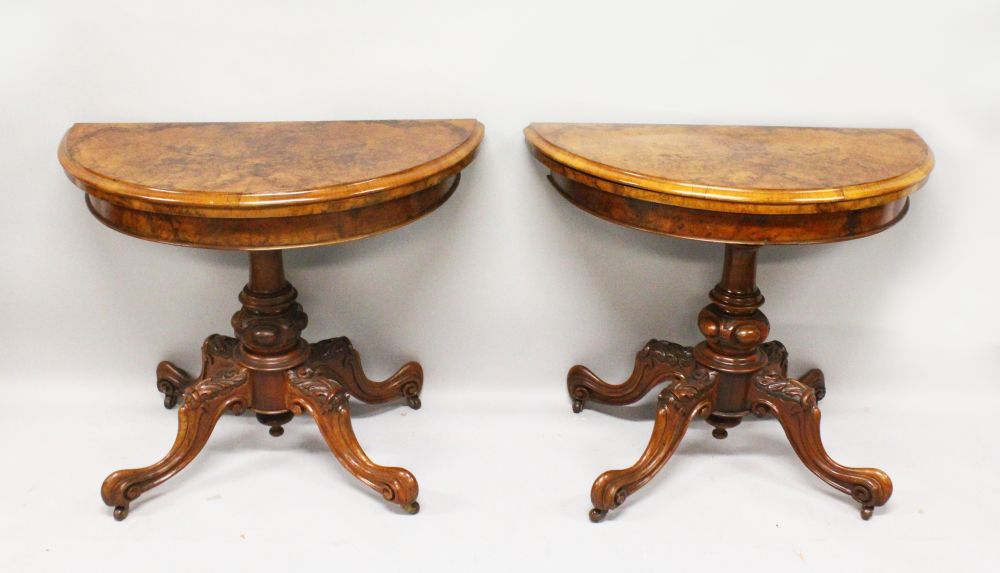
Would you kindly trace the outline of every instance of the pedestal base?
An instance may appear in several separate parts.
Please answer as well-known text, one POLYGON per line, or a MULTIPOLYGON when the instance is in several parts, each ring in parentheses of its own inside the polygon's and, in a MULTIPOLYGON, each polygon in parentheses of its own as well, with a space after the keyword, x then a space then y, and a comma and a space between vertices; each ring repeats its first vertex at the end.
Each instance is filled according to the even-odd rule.
POLYGON ((196 379, 170 362, 162 362, 157 369, 157 387, 164 395, 164 405, 170 408, 180 403, 178 414, 179 427, 175 443, 163 459, 147 467, 113 472, 104 482, 101 492, 105 503, 114 508, 114 517, 120 521, 128 515, 131 504, 144 492, 165 482, 192 461, 204 446, 221 415, 226 412, 240 414, 252 409, 261 423, 270 426, 271 436, 281 436, 282 426, 295 415, 308 413, 315 421, 331 451, 351 474, 411 515, 419 511, 417 480, 404 468, 379 466, 370 460, 361 447, 352 429, 348 401, 350 396, 367 403, 381 403, 404 398, 413 409, 419 408, 423 377, 421 366, 411 361, 384 382, 369 381, 362 369, 359 356, 347 338, 333 338, 309 345, 298 335, 306 325, 306 316, 295 301, 295 290, 284 280, 280 251, 251 253, 251 280, 241 296, 244 306, 232 319, 237 338, 212 334, 202 345, 202 371, 196 379))
POLYGON ((765 342, 770 323, 758 309, 764 300, 755 286, 756 246, 727 246, 723 279, 710 295, 713 301, 699 316, 699 327, 707 340, 692 348, 665 341, 652 340, 637 354, 632 375, 623 384, 609 385, 583 366, 574 366, 568 374, 568 389, 573 401, 573 412, 580 412, 588 401, 622 405, 636 402, 660 384, 668 383, 661 391, 652 436, 641 458, 628 469, 608 471, 599 476, 592 487, 590 520, 601 521, 611 509, 619 507, 627 497, 649 482, 674 453, 693 418, 701 416, 714 426, 713 436, 722 440, 748 414, 777 417, 798 457, 817 477, 861 503, 861 518, 870 519, 875 507, 885 504, 892 492, 891 479, 879 469, 845 467, 830 459, 820 439, 820 411, 816 403, 825 395, 825 381, 821 370, 811 370, 797 380, 787 376, 787 351, 779 341, 765 342))

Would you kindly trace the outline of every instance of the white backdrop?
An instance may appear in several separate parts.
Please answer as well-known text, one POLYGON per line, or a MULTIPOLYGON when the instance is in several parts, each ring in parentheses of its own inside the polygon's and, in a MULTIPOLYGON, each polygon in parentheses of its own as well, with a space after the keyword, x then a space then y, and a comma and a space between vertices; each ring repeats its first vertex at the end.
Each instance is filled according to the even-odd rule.
POLYGON ((350 566, 508 570, 513 567, 665 569, 724 566, 873 570, 891 566, 984 568, 997 559, 998 461, 990 421, 1000 405, 1000 311, 995 303, 998 226, 994 173, 1000 153, 1000 3, 967 1, 547 2, 70 2, 5 0, 0 5, 0 171, 6 194, 0 220, 4 251, 0 374, 7 426, 0 453, 9 462, 0 477, 0 546, 12 570, 65 570, 91 563, 116 569, 168 570, 198 564, 350 566), (409 467, 421 482, 421 515, 400 516, 343 473, 311 425, 299 419, 279 441, 250 419, 224 419, 203 455, 179 477, 139 499, 127 521, 115 524, 97 494, 109 470, 153 462, 170 447, 176 415, 160 407, 152 370, 165 357, 195 370, 201 339, 213 332, 226 332, 246 275, 246 255, 152 244, 109 231, 92 218, 55 160, 58 140, 73 122, 326 120, 475 117, 486 125, 486 139, 453 198, 438 211, 405 229, 352 244, 287 252, 285 267, 310 318, 308 339, 349 335, 373 377, 383 377, 410 358, 422 362, 426 375, 423 410, 355 407, 357 434, 376 462, 409 467), (721 270, 722 247, 644 234, 596 220, 559 198, 527 151, 520 130, 531 121, 702 123, 914 128, 932 146, 938 165, 904 221, 884 234, 841 244, 763 249, 758 277, 775 337, 790 347, 794 372, 821 365, 828 375, 823 435, 833 456, 846 464, 882 466, 895 479, 896 495, 865 524, 851 501, 827 488, 799 465, 775 421, 746 423, 719 443, 697 422, 667 469, 603 525, 587 523, 590 482, 603 470, 631 464, 649 439, 653 405, 571 414, 564 384, 567 367, 582 362, 610 380, 624 379, 636 351, 651 337, 696 343, 695 317, 721 270))

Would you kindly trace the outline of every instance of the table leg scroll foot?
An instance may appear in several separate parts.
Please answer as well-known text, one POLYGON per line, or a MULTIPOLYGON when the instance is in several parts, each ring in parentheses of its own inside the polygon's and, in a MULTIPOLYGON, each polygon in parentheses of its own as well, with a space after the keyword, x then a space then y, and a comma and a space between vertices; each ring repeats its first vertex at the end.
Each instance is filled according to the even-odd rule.
POLYGON ((307 412, 313 417, 328 447, 345 469, 366 485, 382 495, 386 500, 399 505, 409 514, 415 513, 420 510, 416 500, 418 493, 418 484, 412 473, 403 468, 380 466, 371 461, 361 447, 353 431, 348 404, 349 394, 334 380, 326 377, 324 371, 317 369, 301 368, 290 372, 286 400, 288 408, 295 414, 307 412))
POLYGON ((194 459, 204 446, 211 434, 219 418, 225 411, 242 412, 252 403, 247 370, 233 368, 216 372, 210 378, 202 379, 187 387, 184 392, 183 403, 178 411, 178 432, 173 446, 163 459, 153 465, 142 468, 116 471, 107 477, 102 486, 101 492, 104 503, 114 508, 114 518, 121 521, 128 515, 130 504, 144 492, 161 484, 180 471, 194 459))
POLYGON ((853 468, 844 466, 834 461, 825 450, 820 435, 820 413, 815 390, 801 381, 784 377, 768 367, 753 377, 751 388, 751 408, 757 415, 773 413, 781 424, 795 452, 807 468, 825 482, 840 491, 849 495, 862 505, 861 514, 863 519, 870 519, 875 507, 886 504, 892 492, 892 483, 888 475, 881 470, 873 468, 853 468))
POLYGON ((818 369, 811 369, 799 378, 799 381, 805 385, 813 389, 817 401, 821 400, 826 396, 825 378, 823 372, 818 369))
POLYGON ((591 521, 600 521, 609 510, 619 507, 627 497, 648 483, 668 461, 680 443, 692 419, 698 415, 706 416, 711 412, 716 374, 699 368, 694 376, 673 382, 661 391, 657 413, 651 438, 644 452, 638 461, 630 467, 622 470, 611 470, 601 474, 593 484, 591 498, 594 508, 591 512, 591 521))
POLYGON ((163 401, 165 409, 171 409, 176 406, 185 389, 195 383, 195 378, 182 369, 168 361, 163 361, 158 364, 156 371, 157 381, 157 388, 163 395, 163 401))
POLYGON ((164 396, 164 406, 168 409, 175 407, 183 396, 185 390, 199 380, 209 378, 219 371, 237 367, 233 359, 233 354, 238 342, 235 338, 217 334, 207 337, 202 346, 202 369, 200 374, 197 378, 192 376, 187 372, 169 361, 162 361, 158 366, 156 371, 157 381, 157 388, 164 396))
POLYGON ((404 365, 394 374, 384 381, 373 381, 367 378, 361 365, 360 356, 346 336, 322 341, 312 345, 310 360, 310 366, 323 372, 326 376, 335 380, 351 396, 369 404, 385 403, 400 398, 405 398, 409 407, 416 409, 421 408, 420 394, 423 383, 423 369, 417 362, 410 362, 404 365))
POLYGON ((694 362, 690 348, 673 343, 655 339, 650 341, 636 354, 633 372, 623 384, 610 384, 602 380, 586 367, 578 365, 571 368, 567 377, 567 387, 572 400, 572 409, 576 414, 584 409, 586 402, 592 400, 597 402, 618 405, 625 405, 637 402, 658 385, 672 379, 677 379, 694 369, 694 362))

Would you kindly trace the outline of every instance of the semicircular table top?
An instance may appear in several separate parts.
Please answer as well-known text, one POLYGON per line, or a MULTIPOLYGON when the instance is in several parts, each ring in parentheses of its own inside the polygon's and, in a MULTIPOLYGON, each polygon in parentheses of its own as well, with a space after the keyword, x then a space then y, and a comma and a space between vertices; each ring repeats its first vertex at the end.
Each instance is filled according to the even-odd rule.
POLYGON ((534 157, 551 169, 558 189, 578 206, 615 222, 666 234, 699 239, 748 243, 829 241, 870 234, 891 225, 905 214, 908 195, 922 187, 934 165, 932 152, 913 130, 729 126, 561 123, 533 123, 523 130, 534 157), (721 231, 717 226, 796 226, 831 223, 830 213, 840 212, 847 227, 800 234, 721 231), (694 230, 691 219, 684 224, 666 218, 696 219, 704 223, 704 232, 694 230), (737 221, 736 215, 759 215, 758 219, 737 221), (800 217, 794 221, 773 216, 800 217), (868 218, 856 225, 857 217, 868 218))
POLYGON ((59 160, 70 179, 87 192, 88 205, 99 219, 118 230, 147 239, 196 246, 242 249, 259 249, 331 243, 358 238, 393 228, 421 216, 446 200, 457 184, 459 172, 472 161, 485 132, 482 124, 473 119, 451 120, 224 123, 75 124, 65 135, 59 149, 59 160), (296 233, 287 227, 305 229, 296 233))

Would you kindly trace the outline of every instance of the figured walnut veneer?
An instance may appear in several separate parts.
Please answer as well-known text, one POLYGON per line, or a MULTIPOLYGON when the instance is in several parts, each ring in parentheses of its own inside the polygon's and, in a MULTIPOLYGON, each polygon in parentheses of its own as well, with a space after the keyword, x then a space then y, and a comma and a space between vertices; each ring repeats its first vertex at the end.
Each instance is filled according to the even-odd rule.
POLYGON ((87 192, 87 202, 93 214, 110 227, 137 237, 181 245, 240 250, 285 248, 336 243, 356 239, 398 227, 426 214, 444 202, 457 185, 459 172, 472 161, 483 136, 483 125, 471 120, 159 124, 76 124, 65 135, 59 149, 59 159, 71 180, 87 192))
POLYGON ((741 244, 794 244, 836 241, 873 234, 892 225, 905 214, 908 195, 921 187, 933 167, 933 155, 919 136, 910 130, 710 126, 570 124, 535 123, 524 130, 532 154, 552 171, 554 184, 568 200, 595 215, 623 225, 677 237, 741 244))
POLYGON ((296 414, 312 416, 332 453, 353 476, 410 514, 419 511, 417 479, 404 468, 380 466, 366 456, 353 432, 348 403, 350 397, 372 404, 404 399, 412 409, 419 408, 424 373, 417 362, 407 363, 386 381, 372 381, 364 374, 359 355, 345 336, 310 344, 300 336, 308 321, 293 287, 285 278, 281 249, 353 240, 401 226, 435 209, 456 189, 460 171, 472 160, 483 135, 483 126, 474 120, 258 123, 254 124, 77 124, 66 133, 58 155, 70 179, 86 191, 90 212, 110 227, 141 238, 184 245, 250 251, 250 279, 239 297, 243 307, 231 318, 235 336, 211 335, 202 346, 202 371, 195 377, 168 361, 157 366, 157 386, 168 409, 180 404, 178 433, 172 449, 159 461, 147 467, 112 472, 100 492, 118 520, 125 519, 137 497, 178 473, 199 454, 223 413, 252 411, 276 438, 296 414))
POLYGON ((704 340, 691 348, 654 338, 636 355, 633 373, 623 384, 608 384, 584 366, 571 367, 567 381, 575 412, 581 412, 589 401, 620 405, 634 403, 662 384, 653 432, 645 452, 630 468, 605 472, 593 483, 591 519, 598 522, 654 477, 676 450, 692 419, 704 416, 714 427, 713 436, 721 439, 748 414, 776 416, 800 460, 823 481, 859 502, 864 520, 889 499, 893 483, 881 469, 844 467, 828 456, 820 438, 818 401, 826 395, 824 373, 814 369, 797 378, 788 377, 788 353, 779 341, 765 342, 771 327, 760 308, 764 300, 755 282, 759 245, 807 243, 851 239, 879 232, 899 221, 907 213, 908 195, 923 185, 933 165, 931 152, 915 132, 903 130, 823 129, 747 127, 573 124, 533 124, 524 130, 531 152, 551 170, 550 180, 562 195, 586 211, 619 224, 677 237, 726 243, 722 279, 710 293, 711 302, 697 317, 704 340))

